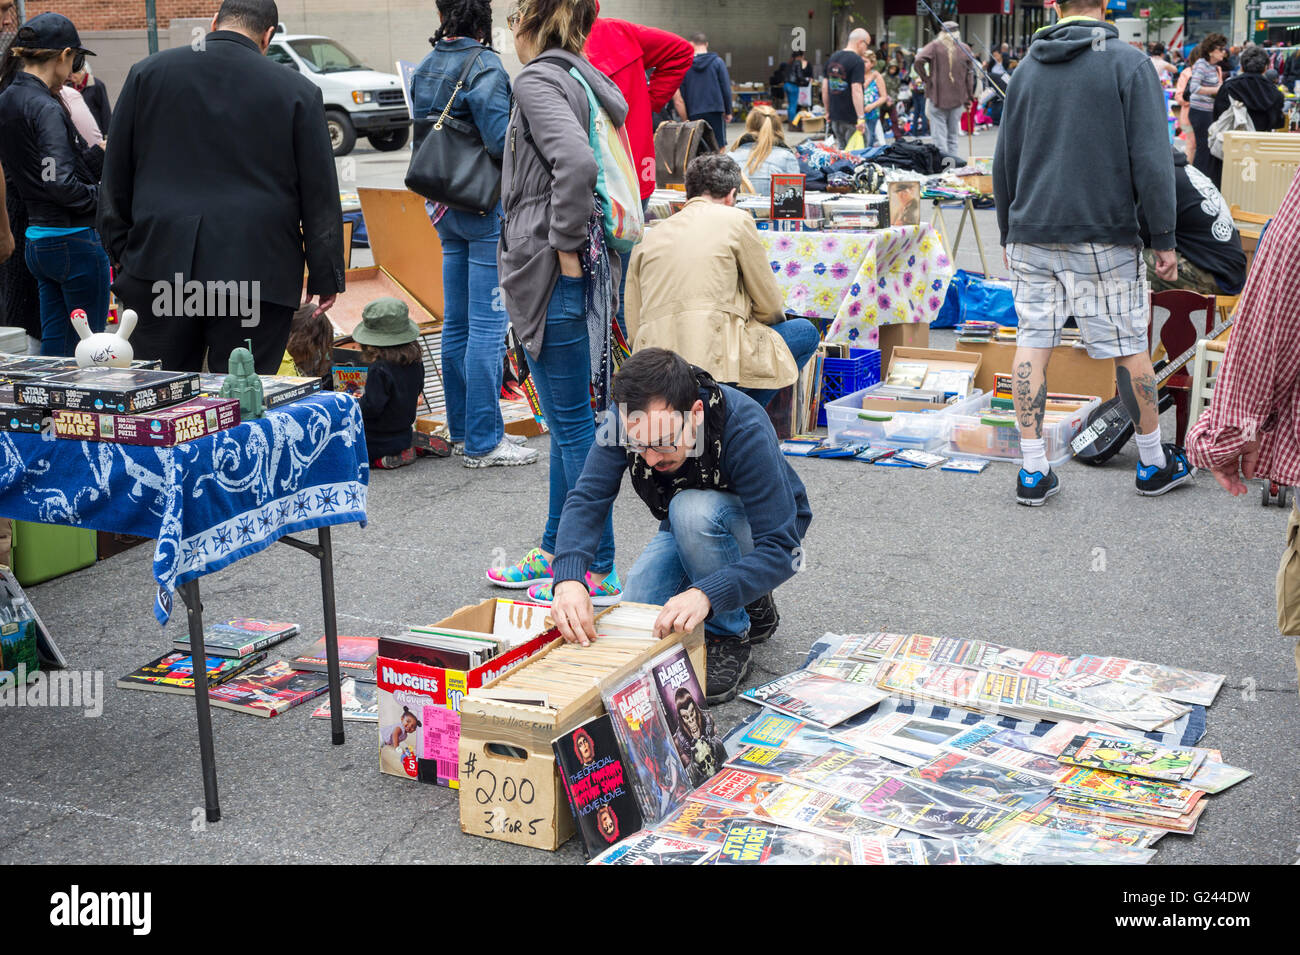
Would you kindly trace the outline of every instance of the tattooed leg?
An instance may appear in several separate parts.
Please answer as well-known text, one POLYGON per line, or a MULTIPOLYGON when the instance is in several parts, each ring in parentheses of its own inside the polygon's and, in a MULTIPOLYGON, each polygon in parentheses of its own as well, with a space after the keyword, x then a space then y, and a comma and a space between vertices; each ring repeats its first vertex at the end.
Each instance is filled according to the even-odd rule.
POLYGON ((1014 407, 1021 437, 1033 439, 1041 438, 1047 394, 1046 373, 1052 349, 1026 348, 1017 348, 1012 381, 1014 407))
POLYGON ((1149 355, 1145 353, 1116 359, 1116 377, 1118 394, 1135 425, 1138 433, 1149 434, 1159 427, 1158 394, 1155 376, 1149 355))

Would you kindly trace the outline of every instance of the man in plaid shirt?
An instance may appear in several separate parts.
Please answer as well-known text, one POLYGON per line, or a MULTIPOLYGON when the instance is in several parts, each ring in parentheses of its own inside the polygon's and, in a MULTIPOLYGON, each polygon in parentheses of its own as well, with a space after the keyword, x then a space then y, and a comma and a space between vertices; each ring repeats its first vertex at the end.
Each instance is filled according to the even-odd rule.
MULTIPOLYGON (((1212 404, 1187 433, 1187 450, 1193 464, 1211 471, 1222 487, 1235 496, 1248 491, 1242 479, 1261 477, 1283 485, 1300 486, 1300 178, 1298 174, 1264 235, 1239 302, 1227 352, 1215 383, 1212 404)), ((1300 515, 1294 502, 1287 533, 1287 545, 1277 577, 1278 626, 1283 635, 1300 635, 1300 553, 1297 549, 1300 515)), ((1300 643, 1296 646, 1296 665, 1300 674, 1300 643)))

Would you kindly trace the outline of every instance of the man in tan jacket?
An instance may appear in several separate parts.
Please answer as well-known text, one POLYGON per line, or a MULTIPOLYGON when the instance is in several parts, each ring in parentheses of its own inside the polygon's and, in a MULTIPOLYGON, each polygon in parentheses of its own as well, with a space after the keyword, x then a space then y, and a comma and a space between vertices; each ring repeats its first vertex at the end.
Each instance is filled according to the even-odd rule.
POLYGON ((655 346, 678 353, 721 383, 734 384, 764 406, 778 390, 795 382, 821 338, 815 325, 803 318, 785 318, 783 297, 750 214, 733 206, 741 180, 740 167, 729 156, 712 154, 692 160, 684 177, 688 201, 678 213, 652 227, 630 256, 626 294, 627 335, 633 352, 655 346))

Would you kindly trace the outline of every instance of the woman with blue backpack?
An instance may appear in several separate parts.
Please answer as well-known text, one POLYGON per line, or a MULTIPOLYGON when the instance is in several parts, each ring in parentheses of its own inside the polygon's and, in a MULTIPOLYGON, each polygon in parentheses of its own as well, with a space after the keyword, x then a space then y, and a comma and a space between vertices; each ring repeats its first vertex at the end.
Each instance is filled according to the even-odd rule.
MULTIPOLYGON (((499 299, 496 253, 500 237, 502 212, 500 202, 484 213, 428 202, 429 214, 439 235, 442 252, 444 299, 444 320, 441 345, 448 437, 456 454, 463 454, 466 468, 528 465, 540 460, 538 450, 517 446, 515 436, 506 434, 499 404, 508 319, 499 299)), ((411 93, 414 115, 423 120, 445 118, 470 124, 476 130, 488 155, 501 162, 510 107, 509 79, 497 52, 491 49, 492 14, 490 0, 436 0, 441 23, 431 42, 433 47, 412 76, 411 93)), ((432 131, 429 122, 416 123, 415 150, 432 131)))
MULTIPOLYGON (((528 598, 549 603, 556 537, 565 497, 576 484, 596 435, 591 393, 602 407, 612 376, 610 338, 621 265, 619 251, 640 236, 641 218, 639 183, 629 155, 616 155, 628 108, 618 88, 586 59, 582 51, 597 13, 596 0, 521 0, 507 20, 523 69, 516 78, 502 171, 502 202, 506 221, 497 256, 504 303, 523 351, 551 437, 549 509, 541 543, 513 564, 488 570, 488 580, 501 587, 528 588, 528 598)), ((604 606, 621 600, 622 587, 615 566, 612 522, 608 520, 585 579, 594 604, 604 606)))

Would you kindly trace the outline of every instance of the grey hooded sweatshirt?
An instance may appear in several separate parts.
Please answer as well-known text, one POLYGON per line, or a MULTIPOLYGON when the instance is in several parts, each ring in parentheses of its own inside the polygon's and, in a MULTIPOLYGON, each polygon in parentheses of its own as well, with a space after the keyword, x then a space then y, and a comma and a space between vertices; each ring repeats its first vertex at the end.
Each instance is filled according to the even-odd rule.
MULTIPOLYGON (((586 59, 557 48, 541 53, 519 73, 513 84, 514 104, 508 124, 502 170, 502 204, 505 219, 497 254, 503 301, 519 341, 533 358, 539 354, 544 340, 547 305, 560 274, 557 251, 580 252, 585 246, 598 169, 588 132, 589 103, 583 85, 567 71, 576 66, 616 126, 625 124, 628 106, 618 88, 586 59)), ((610 259, 616 295, 621 266, 618 254, 611 250, 610 259)))
POLYGON ((1140 200, 1150 229, 1152 249, 1169 251, 1175 247, 1176 203, 1175 182, 1163 91, 1148 55, 1120 40, 1115 25, 1087 18, 1069 18, 1036 32, 1027 54, 1010 79, 993 165, 993 180, 1001 241, 1032 244, 1100 243, 1140 247, 1137 207, 1140 200))

